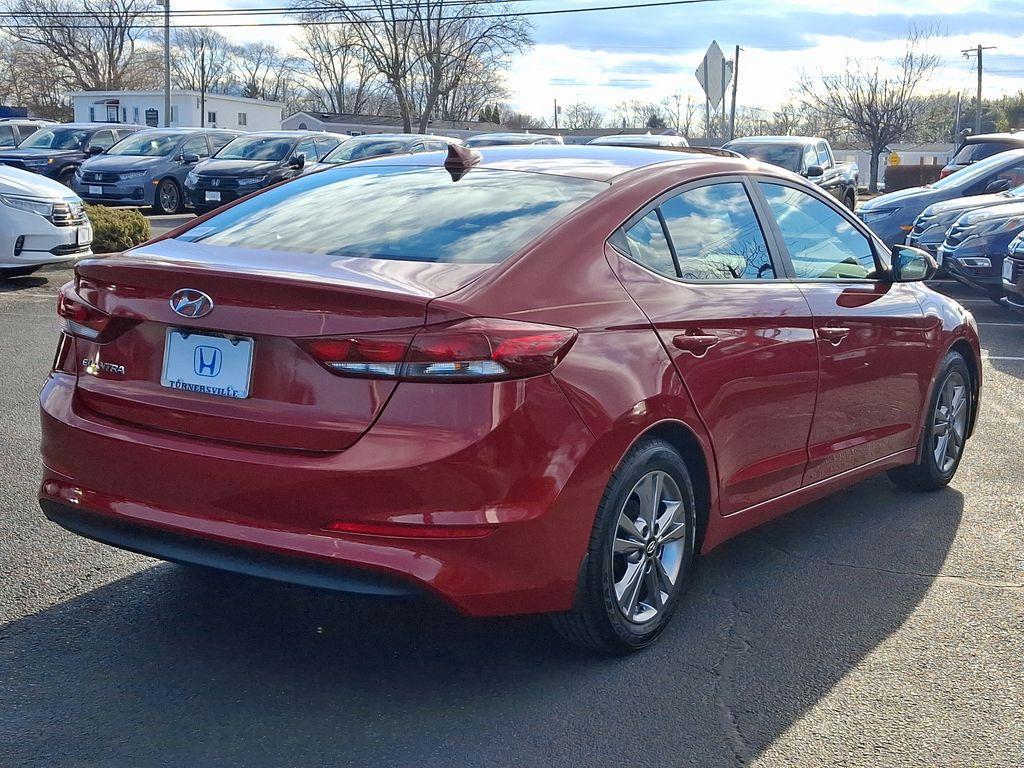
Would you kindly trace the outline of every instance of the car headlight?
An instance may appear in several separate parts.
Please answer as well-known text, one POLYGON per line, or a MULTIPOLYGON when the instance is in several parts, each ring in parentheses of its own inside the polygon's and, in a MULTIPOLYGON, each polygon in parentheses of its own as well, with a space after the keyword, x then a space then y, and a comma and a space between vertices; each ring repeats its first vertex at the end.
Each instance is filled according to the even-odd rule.
POLYGON ((1012 218, 983 221, 971 228, 970 236, 992 235, 1006 232, 1014 230, 1020 227, 1024 224, 1024 218, 1018 217, 1012 217, 1012 218))
POLYGON ((1010 242, 1008 248, 1009 252, 1014 252, 1020 248, 1024 247, 1024 231, 1013 238, 1010 242))
POLYGON ((140 178, 147 175, 148 171, 130 171, 119 174, 119 179, 126 180, 140 178))
POLYGON ((239 178, 237 182, 239 186, 250 186, 257 185, 262 183, 266 180, 267 176, 263 176, 259 177, 247 177, 239 178))
POLYGON ((51 217, 53 213, 53 202, 36 198, 24 197, 9 195, 0 195, 0 202, 7 206, 17 210, 34 213, 47 218, 51 217))
POLYGON ((189 171, 186 177, 185 184, 191 186, 195 186, 198 182, 198 175, 193 171, 189 171))
POLYGON ((897 209, 880 209, 878 210, 869 210, 861 212, 862 219, 867 223, 877 222, 886 218, 894 214, 897 209))

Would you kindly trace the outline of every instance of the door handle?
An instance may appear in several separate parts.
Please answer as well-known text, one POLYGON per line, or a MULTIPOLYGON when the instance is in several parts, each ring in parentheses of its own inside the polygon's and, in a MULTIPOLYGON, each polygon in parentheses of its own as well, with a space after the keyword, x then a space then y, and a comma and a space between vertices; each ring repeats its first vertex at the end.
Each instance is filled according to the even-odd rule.
POLYGON ((826 326, 818 328, 818 334, 820 338, 834 345, 838 345, 850 333, 850 329, 845 327, 826 326))
POLYGON ((673 338, 673 345, 677 348, 683 351, 689 352, 697 357, 703 356, 709 348, 719 343, 720 339, 716 335, 698 334, 679 334, 673 338))

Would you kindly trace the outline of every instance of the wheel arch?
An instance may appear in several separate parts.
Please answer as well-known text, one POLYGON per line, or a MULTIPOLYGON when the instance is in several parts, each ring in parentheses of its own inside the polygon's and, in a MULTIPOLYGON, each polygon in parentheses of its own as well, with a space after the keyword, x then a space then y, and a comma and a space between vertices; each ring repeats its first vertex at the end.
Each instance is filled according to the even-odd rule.
POLYGON ((695 497, 697 526, 696 551, 701 551, 710 518, 711 502, 711 467, 705 454, 703 445, 692 430, 682 422, 671 420, 660 422, 652 426, 638 436, 633 444, 645 438, 652 437, 662 439, 678 451, 691 471, 691 479, 695 497))
POLYGON ((971 378, 971 386, 972 396, 970 416, 967 433, 968 437, 972 436, 976 422, 980 403, 980 391, 981 377, 980 364, 970 343, 962 337, 954 341, 947 352, 957 352, 964 358, 971 378))

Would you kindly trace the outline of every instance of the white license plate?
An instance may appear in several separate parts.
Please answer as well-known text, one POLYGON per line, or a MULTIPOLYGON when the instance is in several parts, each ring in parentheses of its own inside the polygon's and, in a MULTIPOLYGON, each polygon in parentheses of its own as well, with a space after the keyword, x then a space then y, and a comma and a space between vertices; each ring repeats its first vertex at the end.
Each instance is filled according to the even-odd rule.
POLYGON ((77 245, 87 245, 91 243, 93 238, 93 232, 91 224, 87 224, 77 227, 77 245))
POLYGON ((161 384, 166 387, 192 392, 242 399, 248 397, 254 342, 250 337, 230 337, 188 332, 180 329, 167 329, 161 384))
POLYGON ((221 199, 221 195, 219 191, 205 191, 205 200, 208 202, 219 202, 221 199))
POLYGON ((1002 267, 1002 279, 1008 283, 1012 283, 1013 262, 1008 259, 1004 259, 1002 267))
POLYGON ((98 186, 91 185, 87 187, 90 195, 103 195, 103 186, 98 186))

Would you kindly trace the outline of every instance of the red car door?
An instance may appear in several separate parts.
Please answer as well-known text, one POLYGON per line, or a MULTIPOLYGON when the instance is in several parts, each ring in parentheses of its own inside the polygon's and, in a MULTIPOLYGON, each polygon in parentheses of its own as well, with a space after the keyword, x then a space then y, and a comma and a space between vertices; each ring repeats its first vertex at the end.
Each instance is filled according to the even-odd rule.
POLYGON ((629 220, 613 239, 609 252, 621 281, 653 323, 710 434, 718 466, 721 513, 730 514, 799 488, 807 461, 806 446, 813 413, 818 377, 818 355, 809 308, 799 287, 777 270, 752 201, 753 184, 737 176, 693 183, 672 191, 629 220))
POLYGON ((844 210, 791 184, 767 180, 759 182, 788 258, 787 269, 805 295, 813 315, 821 368, 819 391, 808 447, 809 459, 804 481, 807 485, 915 446, 919 435, 919 420, 930 379, 933 355, 928 346, 923 311, 911 286, 879 280, 878 248, 853 217, 844 210))

